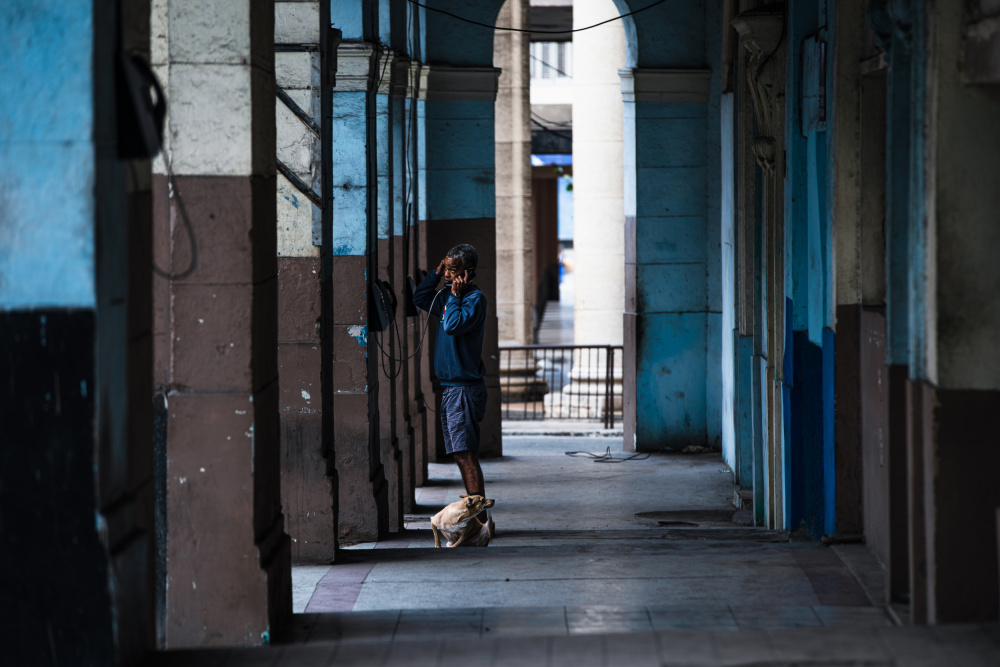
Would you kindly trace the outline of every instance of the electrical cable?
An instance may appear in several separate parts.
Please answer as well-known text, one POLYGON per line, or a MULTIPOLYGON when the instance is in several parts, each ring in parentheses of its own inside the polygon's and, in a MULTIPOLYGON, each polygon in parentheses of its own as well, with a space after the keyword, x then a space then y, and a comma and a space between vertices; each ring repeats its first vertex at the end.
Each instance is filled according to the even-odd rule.
MULTIPOLYGON (((424 324, 420 339, 413 353, 405 358, 395 358, 383 349, 377 337, 375 339, 377 346, 382 353, 384 355, 392 361, 403 363, 414 357, 419 352, 425 337, 429 324, 430 319, 433 314, 432 310, 439 296, 444 292, 448 291, 447 288, 441 288, 435 295, 429 307, 427 317, 424 324)), ((398 327, 394 317, 389 327, 398 327)))
POLYGON ((620 463, 633 460, 644 460, 650 457, 649 453, 644 454, 636 453, 629 456, 620 458, 612 455, 610 446, 607 446, 605 454, 596 454, 584 451, 579 451, 565 452, 566 456, 591 458, 596 463, 620 463))
POLYGON ((567 30, 539 30, 505 27, 501 27, 465 18, 451 12, 429 6, 413 0, 407 0, 407 2, 428 10, 443 14, 461 21, 474 25, 500 31, 540 34, 567 34, 585 31, 643 12, 666 2, 668 0, 658 0, 647 6, 631 12, 614 17, 586 27, 567 30))
MULTIPOLYGON (((168 158, 164 150, 163 160, 167 170, 168 200, 175 198, 182 223, 188 236, 191 256, 188 267, 183 271, 176 273, 172 273, 160 268, 154 260, 152 263, 152 268, 155 274, 172 281, 184 279, 193 273, 197 265, 198 256, 196 239, 192 223, 188 215, 174 177, 172 169, 172 157, 168 158)), ((130 161, 129 166, 132 171, 133 182, 138 181, 134 166, 130 161)))
POLYGON ((572 137, 561 133, 551 129, 547 127, 540 122, 533 118, 530 118, 531 122, 535 123, 543 131, 551 134, 567 141, 572 141, 572 137))
POLYGON ((548 125, 559 127, 572 128, 572 121, 552 121, 539 115, 537 112, 531 111, 530 113, 532 117, 548 125))
POLYGON ((555 71, 561 75, 568 78, 572 78, 570 74, 568 74, 557 67, 551 64, 545 60, 536 56, 532 54, 529 54, 530 58, 555 71))

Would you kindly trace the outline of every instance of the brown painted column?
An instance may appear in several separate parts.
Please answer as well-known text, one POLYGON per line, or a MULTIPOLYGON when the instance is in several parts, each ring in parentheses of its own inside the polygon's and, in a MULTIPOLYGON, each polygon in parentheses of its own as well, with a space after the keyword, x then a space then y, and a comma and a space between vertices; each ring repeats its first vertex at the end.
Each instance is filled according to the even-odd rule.
POLYGON ((1000 194, 993 177, 1000 168, 997 85, 1000 71, 994 55, 1000 44, 1000 34, 995 17, 975 16, 972 24, 961 6, 938 2, 924 14, 913 11, 913 70, 925 77, 926 89, 918 86, 912 98, 924 101, 916 119, 911 182, 918 188, 911 197, 921 200, 910 225, 910 422, 912 509, 922 502, 922 513, 914 511, 913 569, 923 568, 924 580, 914 578, 914 599, 919 585, 928 623, 983 622, 1000 619, 1000 589, 995 515, 1000 499, 997 470, 1000 465, 1000 351, 996 339, 1000 318, 995 299, 1000 287, 1000 269, 995 250, 1000 244, 1000 228, 997 224, 1000 194))
POLYGON ((160 440, 165 446, 166 541, 165 548, 164 634, 166 647, 264 644, 291 610, 289 543, 281 513, 278 400, 274 46, 274 4, 264 1, 234 4, 166 2, 153 15, 154 60, 169 97, 169 149, 156 166, 154 182, 156 260, 165 275, 157 276, 157 378, 162 382, 160 440))
POLYGON ((134 109, 116 99, 122 58, 142 64, 149 61, 148 1, 51 3, 18 0, 4 3, 0 33, 6 46, 2 77, 5 94, 0 100, 0 219, 0 377, 0 547, 3 553, 2 611, 5 665, 137 665, 155 647, 154 590, 154 487, 152 449, 152 367, 150 154, 154 147, 128 129, 140 116, 142 90, 137 89, 134 109))
POLYGON ((832 157, 831 187, 836 255, 836 333, 835 378, 836 532, 843 535, 865 533, 868 545, 884 565, 889 561, 887 436, 888 430, 886 352, 885 205, 885 73, 880 68, 874 45, 866 39, 865 2, 853 0, 838 4, 833 46, 835 90, 832 119, 828 124, 832 157))
POLYGON ((407 323, 402 296, 404 257, 403 251, 405 224, 406 171, 404 134, 405 104, 410 61, 389 51, 381 55, 379 67, 380 79, 376 94, 376 131, 378 220, 377 277, 388 282, 399 300, 394 322, 388 330, 380 333, 370 332, 370 337, 379 336, 377 344, 370 351, 378 355, 378 383, 380 452, 387 483, 388 532, 395 533, 402 530, 404 506, 413 504, 414 489, 412 479, 408 479, 410 466, 404 372, 408 346, 404 333, 407 323))
MULTIPOLYGON (((423 134, 423 103, 419 98, 426 83, 426 66, 411 60, 408 72, 405 126, 407 159, 410 165, 406 176, 409 180, 405 202, 405 274, 418 280, 418 270, 426 270, 426 226, 419 223, 422 200, 422 165, 417 163, 423 134)), ((404 372, 411 438, 413 481, 415 488, 424 485, 428 477, 428 442, 433 433, 434 414, 427 409, 423 387, 428 373, 429 343, 425 336, 419 349, 426 312, 407 319, 406 333, 408 344, 407 356, 413 355, 407 362, 404 372)))
POLYGON ((276 84, 280 90, 275 102, 277 130, 277 158, 284 172, 277 176, 278 350, 281 430, 281 492, 293 562, 329 562, 334 559, 336 540, 334 512, 335 494, 322 444, 321 347, 321 273, 322 175, 320 135, 315 129, 320 125, 321 88, 313 73, 321 70, 322 53, 313 46, 320 43, 321 16, 323 8, 319 2, 278 2, 275 6, 276 84))
POLYGON ((338 489, 338 536, 346 542, 373 541, 388 531, 388 484, 382 458, 379 393, 381 389, 378 345, 369 330, 368 280, 378 275, 378 212, 377 159, 379 133, 376 126, 377 87, 373 82, 380 76, 382 64, 388 66, 384 53, 374 53, 375 46, 365 42, 349 42, 338 47, 336 83, 332 93, 331 194, 327 204, 332 206, 330 240, 332 295, 332 320, 327 344, 332 347, 332 434, 338 489))

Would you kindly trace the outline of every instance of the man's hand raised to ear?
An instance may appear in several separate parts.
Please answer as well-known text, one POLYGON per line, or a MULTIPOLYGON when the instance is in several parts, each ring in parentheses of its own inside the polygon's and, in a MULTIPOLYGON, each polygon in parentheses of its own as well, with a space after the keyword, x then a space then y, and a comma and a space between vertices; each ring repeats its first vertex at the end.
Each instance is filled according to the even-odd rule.
POLYGON ((468 288, 469 287, 468 276, 468 271, 465 271, 461 274, 455 276, 452 282, 451 289, 452 294, 456 296, 461 297, 468 288))

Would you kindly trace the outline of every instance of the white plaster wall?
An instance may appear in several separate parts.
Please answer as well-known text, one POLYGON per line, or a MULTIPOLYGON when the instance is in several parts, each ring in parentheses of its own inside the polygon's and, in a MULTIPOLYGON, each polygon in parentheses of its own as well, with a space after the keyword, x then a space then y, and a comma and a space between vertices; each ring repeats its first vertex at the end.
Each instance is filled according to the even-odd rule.
MULTIPOLYGON (((313 225, 320 221, 323 212, 280 173, 277 178, 277 255, 284 257, 318 257, 320 248, 312 242, 313 225)), ((276 97, 276 157, 319 195, 321 191, 320 139, 289 108, 284 102, 276 97)), ((295 103, 312 118, 316 125, 320 124, 319 79, 320 57, 318 53, 304 52, 277 52, 275 56, 276 85, 284 90, 295 103)), ((275 7, 275 44, 319 43, 319 28, 319 2, 276 2, 275 7)))
MULTIPOLYGON (((621 23, 616 21, 594 29, 574 34, 574 79, 573 112, 575 308, 574 319, 575 343, 580 344, 623 344, 624 284, 624 222, 623 107, 618 69, 625 66, 625 37, 621 23)), ((611 0, 583 0, 574 4, 574 28, 591 25, 619 14, 611 0)))

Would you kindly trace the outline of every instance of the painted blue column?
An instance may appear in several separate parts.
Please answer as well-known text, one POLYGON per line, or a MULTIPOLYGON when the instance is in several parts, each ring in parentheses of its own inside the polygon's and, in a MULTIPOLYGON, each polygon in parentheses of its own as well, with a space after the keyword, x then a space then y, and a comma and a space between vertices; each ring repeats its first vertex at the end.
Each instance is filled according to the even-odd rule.
POLYGON ((829 40, 817 36, 820 25, 826 22, 815 5, 803 4, 789 8, 788 20, 789 40, 786 108, 788 121, 786 128, 787 173, 785 226, 789 231, 792 347, 791 353, 793 374, 789 395, 793 412, 785 457, 789 469, 790 488, 786 526, 793 530, 803 524, 814 538, 835 531, 836 484, 833 420, 834 414, 834 345, 832 295, 832 222, 828 200, 826 112, 830 107, 819 91, 830 91, 830 85, 820 86, 827 80, 829 68, 825 48, 829 40))
MULTIPOLYGON (((707 137, 711 70, 635 70, 621 70, 625 106, 626 204, 626 309, 624 333, 627 347, 635 350, 635 376, 624 378, 625 403, 634 402, 636 418, 633 432, 626 434, 626 440, 638 450, 676 449, 708 443, 707 408, 707 339, 709 306, 707 293, 708 171, 718 169, 716 152, 710 165, 707 137)), ((718 387, 722 377, 711 377, 718 387)))
MULTIPOLYGON (((379 198, 379 169, 387 160, 385 136, 387 132, 385 96, 377 94, 381 82, 391 75, 387 55, 379 48, 345 32, 345 42, 338 48, 338 68, 332 98, 330 174, 331 240, 330 247, 334 296, 331 341, 333 348, 333 397, 335 457, 339 500, 338 532, 341 539, 352 541, 373 540, 389 531, 388 486, 382 458, 379 400, 379 353, 368 329, 368 294, 370 279, 377 275, 377 240, 388 232, 386 197, 379 198)), ((367 22, 377 26, 377 17, 367 22)), ((361 29, 373 30, 368 24, 361 29)), ((341 25, 354 25, 346 20, 341 25)))
POLYGON ((152 344, 150 302, 151 216, 148 161, 126 162, 121 158, 115 97, 117 57, 130 53, 148 60, 148 36, 132 28, 149 9, 148 2, 126 3, 124 28, 118 31, 118 3, 102 0, 67 2, 11 0, 3 4, 0 38, 5 46, 0 83, 0 377, 0 495, 0 542, 4 565, 2 603, 6 644, 4 664, 133 664, 156 644, 153 581, 152 344))
POLYGON ((781 431, 787 406, 783 401, 785 393, 783 383, 786 298, 784 236, 785 192, 785 33, 783 8, 771 5, 741 13, 733 23, 741 38, 740 46, 746 50, 741 67, 753 104, 753 118, 745 120, 741 128, 741 150, 753 155, 757 167, 743 166, 747 173, 742 182, 744 192, 753 190, 753 196, 742 195, 743 237, 749 246, 743 253, 745 279, 753 283, 753 290, 743 296, 742 308, 746 314, 741 329, 753 331, 754 362, 751 370, 760 374, 760 382, 754 382, 755 395, 753 409, 761 414, 754 416, 755 431, 754 484, 755 521, 761 525, 784 526, 784 469, 786 462, 782 449, 785 439, 781 431), (759 437, 763 440, 759 450, 756 446, 759 437), (748 176, 753 168, 753 186, 748 176))

